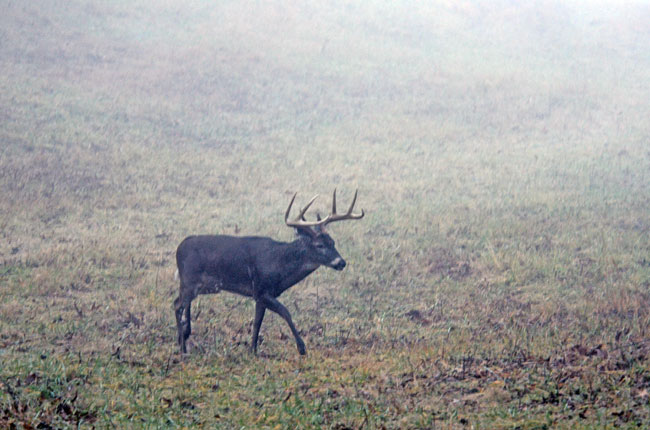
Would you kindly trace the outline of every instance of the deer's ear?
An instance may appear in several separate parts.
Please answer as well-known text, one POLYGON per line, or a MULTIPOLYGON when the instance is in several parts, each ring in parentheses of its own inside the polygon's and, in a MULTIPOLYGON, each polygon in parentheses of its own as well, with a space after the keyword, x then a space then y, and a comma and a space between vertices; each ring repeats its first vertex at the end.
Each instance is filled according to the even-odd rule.
POLYGON ((317 234, 312 227, 297 227, 295 229, 298 236, 302 237, 311 238, 309 239, 314 238, 317 234))
MULTIPOLYGON (((313 227, 313 230, 318 234, 322 233, 324 231, 322 225, 318 225, 313 227)), ((322 219, 320 215, 321 214, 317 212, 316 217, 317 215, 317 221, 321 221, 322 219)))
MULTIPOLYGON (((317 235, 326 233, 325 226, 323 225, 312 226, 312 231, 317 235)), ((322 219, 319 213, 317 211, 316 218, 317 216, 317 221, 321 221, 322 219)))

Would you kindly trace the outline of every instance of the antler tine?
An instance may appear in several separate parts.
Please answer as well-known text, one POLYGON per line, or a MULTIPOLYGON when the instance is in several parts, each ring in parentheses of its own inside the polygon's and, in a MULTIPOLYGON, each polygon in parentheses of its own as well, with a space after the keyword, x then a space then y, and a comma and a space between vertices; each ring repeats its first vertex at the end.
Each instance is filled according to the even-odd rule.
POLYGON ((316 199, 317 199, 319 195, 318 194, 313 197, 301 211, 298 218, 300 219, 304 219, 304 216, 306 212, 316 199))
POLYGON ((355 192, 352 202, 347 212, 347 215, 351 215, 353 209, 356 202, 357 197, 358 193, 358 189, 356 189, 355 192))
POLYGON ((360 214, 353 214, 352 212, 356 203, 357 198, 358 194, 358 188, 355 192, 352 202, 345 214, 337 214, 335 208, 335 193, 334 191, 333 204, 333 210, 327 220, 327 223, 344 220, 350 219, 354 220, 355 219, 361 219, 365 214, 362 208, 360 214))
POLYGON ((293 221, 289 221, 289 217, 292 206, 297 194, 296 192, 291 200, 288 208, 285 214, 285 225, 292 227, 310 227, 315 226, 322 225, 328 222, 330 216, 326 217, 325 219, 313 222, 306 221, 304 218, 306 212, 316 199, 317 199, 318 195, 315 195, 301 210, 297 218, 293 221))
POLYGON ((297 195, 297 191, 293 196, 285 213, 285 223, 289 224, 287 223, 289 222, 288 220, 292 206, 297 195))

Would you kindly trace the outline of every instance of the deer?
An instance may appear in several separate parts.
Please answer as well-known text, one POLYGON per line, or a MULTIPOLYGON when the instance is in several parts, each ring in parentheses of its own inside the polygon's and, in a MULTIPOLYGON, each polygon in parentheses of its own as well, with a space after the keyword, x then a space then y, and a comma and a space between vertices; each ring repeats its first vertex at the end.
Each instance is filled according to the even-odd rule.
POLYGON ((347 211, 341 215, 336 212, 336 189, 333 190, 331 213, 322 219, 317 215, 317 221, 307 221, 304 216, 319 195, 314 196, 300 211, 294 220, 289 219, 297 193, 294 194, 285 213, 284 221, 287 226, 295 229, 298 238, 291 242, 281 242, 268 237, 256 236, 196 235, 187 237, 179 245, 176 252, 177 270, 176 274, 180 281, 179 295, 174 301, 174 307, 181 355, 187 353, 186 342, 191 334, 191 303, 198 295, 219 293, 225 291, 252 298, 255 302, 255 307, 250 352, 256 356, 259 333, 267 309, 277 314, 285 320, 294 337, 299 354, 306 355, 305 344, 294 324, 288 309, 277 299, 281 294, 304 279, 321 266, 325 266, 341 272, 347 265, 335 247, 335 242, 324 228, 330 223, 347 220, 358 220, 364 217, 364 211, 353 213, 357 197, 357 189, 347 211))

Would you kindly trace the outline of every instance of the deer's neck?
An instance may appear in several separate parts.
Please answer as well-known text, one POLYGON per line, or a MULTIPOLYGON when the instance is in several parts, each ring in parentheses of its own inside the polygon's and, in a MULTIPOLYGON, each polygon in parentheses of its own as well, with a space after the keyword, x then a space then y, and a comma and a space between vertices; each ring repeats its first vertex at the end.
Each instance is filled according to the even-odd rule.
POLYGON ((318 268, 320 264, 310 261, 307 257, 307 245, 303 239, 298 239, 293 242, 288 243, 284 251, 280 255, 281 264, 284 268, 285 275, 280 283, 278 294, 284 291, 302 280, 318 268))

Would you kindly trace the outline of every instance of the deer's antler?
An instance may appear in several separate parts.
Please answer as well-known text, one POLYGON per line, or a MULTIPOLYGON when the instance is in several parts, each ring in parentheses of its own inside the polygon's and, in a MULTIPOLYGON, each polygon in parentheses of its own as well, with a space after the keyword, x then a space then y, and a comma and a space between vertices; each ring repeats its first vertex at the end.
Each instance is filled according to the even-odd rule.
POLYGON ((365 214, 362 208, 360 214, 353 214, 352 212, 357 199, 358 189, 356 190, 351 204, 347 212, 343 214, 336 214, 336 189, 334 189, 332 203, 332 210, 330 214, 322 220, 314 221, 307 221, 303 218, 306 212, 319 195, 314 196, 304 208, 303 207, 298 216, 294 221, 290 221, 289 217, 292 206, 297 195, 296 192, 292 198, 285 214, 285 222, 287 226, 294 227, 307 227, 324 226, 332 222, 346 220, 354 220, 363 218, 365 214))

